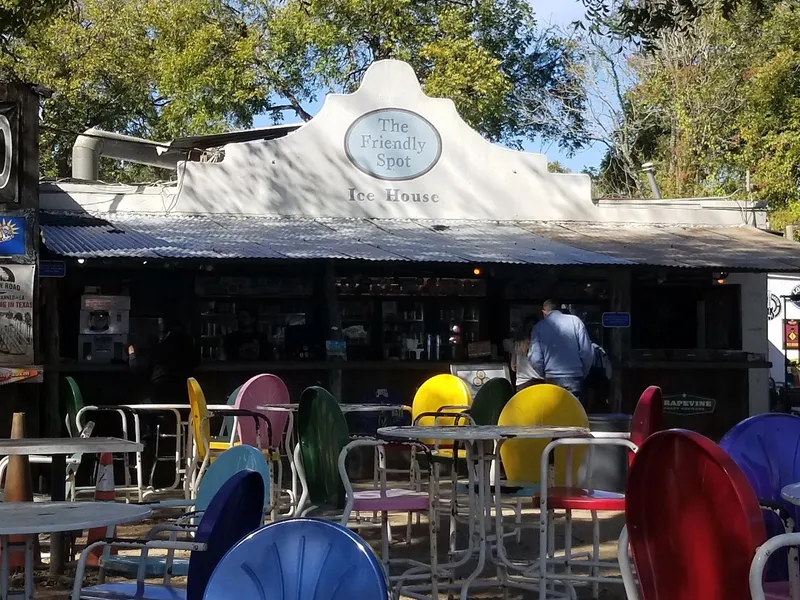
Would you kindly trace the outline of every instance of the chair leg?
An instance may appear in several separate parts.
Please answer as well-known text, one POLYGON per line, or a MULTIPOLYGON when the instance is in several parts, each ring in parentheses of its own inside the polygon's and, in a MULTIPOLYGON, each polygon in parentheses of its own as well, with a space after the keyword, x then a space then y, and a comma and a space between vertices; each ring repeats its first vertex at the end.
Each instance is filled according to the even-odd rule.
POLYGON ((388 573, 389 567, 389 550, 391 531, 389 524, 388 515, 388 511, 382 511, 381 514, 382 561, 388 573))
POLYGON ((431 597, 435 599, 439 599, 438 590, 438 564, 437 560, 438 554, 438 530, 436 514, 437 510, 437 502, 432 498, 429 507, 429 526, 430 550, 431 554, 430 558, 431 572, 431 597))
MULTIPOLYGON (((555 511, 549 509, 547 512, 547 519, 548 523, 547 534, 548 535, 547 544, 548 549, 547 554, 548 558, 553 559, 555 556, 555 511)), ((555 588, 555 583, 551 581, 548 585, 548 589, 552 592, 555 588)), ((546 571, 550 573, 550 567, 546 565, 546 571)))
POLYGON ((599 577, 599 567, 595 565, 599 561, 600 543, 600 523, 597 515, 597 511, 591 511, 593 530, 593 541, 592 560, 595 564, 591 569, 591 576, 595 579, 592 583, 592 597, 596 600, 599 598, 599 583, 595 578, 599 577))
POLYGON ((567 575, 571 575, 572 571, 572 511, 567 509, 565 512, 565 571, 567 575))

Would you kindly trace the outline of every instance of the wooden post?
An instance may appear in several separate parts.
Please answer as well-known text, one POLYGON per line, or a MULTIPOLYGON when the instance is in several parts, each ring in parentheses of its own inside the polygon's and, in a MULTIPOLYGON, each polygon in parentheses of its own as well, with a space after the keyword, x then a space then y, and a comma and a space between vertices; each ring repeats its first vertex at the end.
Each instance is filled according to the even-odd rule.
MULTIPOLYGON (((629 355, 631 341, 629 328, 613 328, 611 332, 611 359, 613 367, 610 389, 610 405, 612 414, 622 412, 623 402, 623 385, 625 374, 625 370, 623 366, 629 355)), ((610 274, 611 298, 611 304, 610 311, 615 312, 625 312, 630 313, 631 307, 631 274, 630 269, 613 269, 610 274)))
MULTIPOLYGON (((326 340, 342 340, 341 323, 341 318, 336 290, 336 275, 333 261, 327 261, 325 268, 325 285, 324 289, 327 312, 328 327, 326 340)), ((342 402, 342 370, 339 368, 331 368, 328 372, 328 384, 330 393, 340 402, 342 402)), ((342 359, 335 358, 337 361, 342 359)))

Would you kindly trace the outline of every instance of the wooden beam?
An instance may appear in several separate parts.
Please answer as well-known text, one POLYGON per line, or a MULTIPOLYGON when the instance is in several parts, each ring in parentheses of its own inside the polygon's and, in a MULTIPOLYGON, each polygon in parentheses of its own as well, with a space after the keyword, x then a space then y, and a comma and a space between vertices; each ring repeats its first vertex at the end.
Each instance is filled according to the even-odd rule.
MULTIPOLYGON (((613 366, 610 390, 610 405, 612 414, 622 412, 623 404, 623 385, 625 374, 622 366, 629 356, 631 340, 630 328, 615 328, 611 330, 611 342, 610 355, 613 366)), ((629 269, 613 269, 609 278, 611 290, 611 312, 631 312, 631 273, 629 269)))
MULTIPOLYGON (((324 293, 327 310, 327 316, 328 326, 326 340, 342 340, 341 319, 336 288, 336 275, 333 261, 329 260, 325 266, 325 280, 324 293)), ((328 371, 328 387, 331 394, 340 402, 342 401, 342 372, 341 368, 333 368, 328 371)), ((341 359, 335 358, 336 362, 341 359)))

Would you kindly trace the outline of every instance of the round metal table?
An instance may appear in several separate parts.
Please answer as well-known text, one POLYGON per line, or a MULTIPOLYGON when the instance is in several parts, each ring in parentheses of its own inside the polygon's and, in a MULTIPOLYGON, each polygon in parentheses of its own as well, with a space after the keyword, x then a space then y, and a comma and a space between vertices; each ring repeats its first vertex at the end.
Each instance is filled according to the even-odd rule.
POLYGON ((6 600, 17 595, 9 594, 9 570, 8 551, 19 544, 9 542, 9 535, 21 535, 25 537, 24 546, 25 561, 24 576, 24 599, 29 600, 33 598, 33 577, 34 569, 33 558, 34 538, 41 533, 64 532, 111 526, 144 520, 151 515, 151 509, 142 505, 108 502, 2 502, 0 506, 0 551, 2 555, 0 562, 0 600, 6 600))
MULTIPOLYGON (((431 594, 434 598, 441 588, 460 587, 460 600, 467 600, 470 588, 478 584, 475 580, 482 574, 488 558, 497 568, 499 581, 481 582, 482 587, 516 587, 532 591, 540 589, 530 584, 509 580, 507 570, 511 565, 506 558, 502 546, 502 535, 497 535, 495 541, 491 540, 487 534, 493 495, 498 531, 502 520, 501 494, 491 494, 491 462, 500 462, 500 448, 505 441, 515 439, 556 439, 586 437, 590 435, 589 429, 577 427, 513 426, 480 425, 476 426, 405 426, 380 428, 377 433, 380 437, 416 440, 461 441, 466 446, 467 460, 475 463, 475 477, 477 485, 473 485, 471 470, 469 486, 471 516, 477 538, 477 549, 471 536, 468 550, 455 564, 439 564, 439 568, 454 570, 464 565, 477 552, 477 565, 471 574, 460 582, 443 586, 436 585, 431 594), (495 442, 493 451, 487 452, 488 445, 480 442, 495 442), (497 547, 496 557, 492 550, 493 542, 497 547)), ((402 586, 402 594, 415 598, 426 598, 430 586, 402 586)), ((495 468, 495 485, 500 488, 499 473, 501 469, 495 468)))
POLYGON ((800 482, 788 485, 782 488, 781 493, 781 497, 786 501, 796 506, 800 506, 800 482))

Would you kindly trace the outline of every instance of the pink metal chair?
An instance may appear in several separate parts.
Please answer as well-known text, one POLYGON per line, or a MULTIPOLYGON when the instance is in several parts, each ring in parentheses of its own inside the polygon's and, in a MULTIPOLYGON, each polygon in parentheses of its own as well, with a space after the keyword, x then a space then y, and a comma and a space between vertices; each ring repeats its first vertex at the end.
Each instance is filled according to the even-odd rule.
MULTIPOLYGON (((751 600, 748 577, 756 550, 767 539, 759 504, 754 492, 742 471, 718 445, 698 433, 682 430, 670 430, 656 433, 643 443, 631 468, 626 489, 626 528, 621 535, 618 554, 628 600, 751 600), (629 545, 639 582, 634 580, 627 550, 629 545)), ((788 584, 768 584, 766 598, 776 600, 788 599, 788 584)))
MULTIPOLYGON (((289 492, 282 487, 282 463, 280 451, 273 451, 284 447, 289 411, 260 410, 258 407, 266 404, 283 405, 290 405, 290 394, 283 380, 272 374, 260 374, 251 378, 240 387, 234 402, 234 408, 249 410, 262 413, 269 420, 273 437, 271 441, 264 438, 263 433, 260 437, 260 448, 271 465, 274 465, 275 485, 270 486, 271 502, 273 509, 273 518, 277 518, 279 496, 281 492, 290 494, 290 504, 294 504, 295 500, 289 492)), ((250 419, 239 419, 236 426, 237 437, 241 443, 258 447, 259 443, 254 421, 250 419)))

